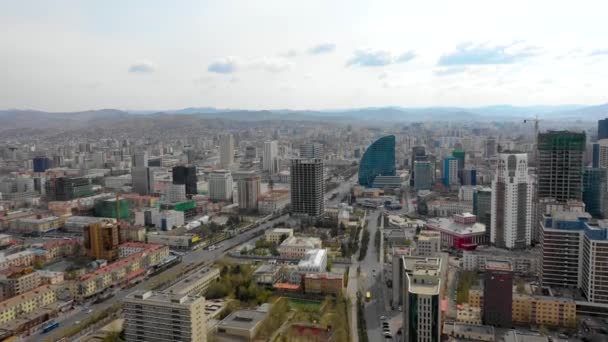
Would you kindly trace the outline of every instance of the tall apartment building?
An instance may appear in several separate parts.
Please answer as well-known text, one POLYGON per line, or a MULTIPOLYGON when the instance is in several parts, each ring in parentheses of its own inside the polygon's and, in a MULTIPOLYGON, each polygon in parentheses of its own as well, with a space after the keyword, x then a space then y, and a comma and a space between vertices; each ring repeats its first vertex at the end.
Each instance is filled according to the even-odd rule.
POLYGON ((277 141, 265 141, 264 146, 262 160, 262 169, 272 175, 277 173, 279 171, 278 154, 278 145, 277 141))
POLYGON ((495 156, 496 154, 497 148, 496 139, 493 137, 488 137, 485 142, 484 149, 484 157, 487 158, 491 158, 495 156))
POLYGON ((125 337, 127 342, 143 341, 150 342, 181 341, 202 342, 206 341, 207 331, 205 313, 205 300, 203 296, 174 295, 169 293, 148 291, 146 292, 138 291, 128 295, 124 300, 125 328, 125 337))
POLYGON ((208 177, 209 191, 209 198, 214 201, 232 201, 233 191, 233 180, 230 171, 224 170, 217 170, 210 173, 208 177))
POLYGON ((527 153, 500 153, 498 162, 496 176, 492 183, 491 216, 491 242, 498 247, 511 249, 516 248, 525 248, 531 244, 532 224, 532 184, 528 174, 527 153))
POLYGON ((47 199, 50 201, 68 201, 76 198, 94 195, 93 194, 92 185, 90 184, 89 179, 82 177, 60 177, 56 178, 48 179, 45 184, 45 188, 47 199))
POLYGON ((598 120, 598 140, 607 139, 608 139, 608 118, 604 119, 598 120))
POLYGON ((452 151, 452 157, 456 158, 458 161, 458 178, 461 184, 463 184, 463 171, 465 167, 465 151, 463 150, 457 150, 459 149, 452 151))
POLYGON ((99 222, 91 224, 83 228, 84 244, 87 256, 97 259, 102 259, 112 261, 118 258, 120 238, 119 229, 118 225, 112 220, 104 220, 99 222))
POLYGON ((183 184, 168 184, 164 191, 164 197, 162 201, 172 203, 182 202, 186 200, 186 186, 183 184))
POLYGON ((291 162, 291 177, 290 181, 291 187, 291 207, 292 211, 295 215, 306 216, 313 218, 318 218, 324 214, 324 199, 325 185, 323 175, 323 171, 324 165, 322 160, 318 159, 293 159, 291 162))
POLYGON ((608 279, 608 228, 601 226, 593 226, 588 223, 590 214, 582 212, 554 212, 553 214, 545 215, 541 227, 541 242, 542 260, 541 277, 542 285, 575 289, 580 289, 587 301, 595 303, 608 304, 608 286, 605 279, 608 279))
POLYGON ((439 342, 441 333, 441 320, 440 297, 442 283, 439 269, 416 269, 411 272, 405 272, 404 277, 403 333, 404 341, 411 342, 439 342))
POLYGON ((413 146, 412 149, 412 154, 411 152, 409 163, 411 176, 410 177, 410 186, 415 185, 415 161, 420 160, 424 160, 426 156, 426 151, 424 146, 413 146))
POLYGON ((258 205, 258 199, 261 194, 261 177, 253 173, 243 178, 240 178, 237 182, 238 203, 240 209, 257 209, 258 205))
POLYGON ((510 262, 506 261, 487 261, 486 264, 484 283, 483 323, 487 325, 492 325, 497 327, 508 328, 512 327, 512 303, 513 281, 513 271, 510 262))
POLYGON ((149 156, 147 151, 142 151, 134 154, 132 160, 132 167, 148 167, 149 165, 149 156))
POLYGON ((303 143, 305 144, 301 144, 299 149, 300 151, 300 158, 311 159, 323 159, 323 147, 321 144, 317 143, 303 143))
POLYGON ((558 201, 564 202, 570 200, 582 200, 583 163, 586 144, 586 137, 585 132, 581 133, 566 131, 551 131, 544 133, 539 133, 538 138, 538 153, 539 163, 537 172, 538 174, 538 198, 552 198, 558 201))
POLYGON ((172 178, 173 184, 185 185, 185 191, 187 195, 192 195, 197 194, 197 183, 196 166, 175 166, 172 170, 172 178))
POLYGON ((224 134, 220 136, 220 150, 219 148, 220 156, 220 167, 225 169, 229 169, 234 163, 234 152, 235 154, 234 139, 232 134, 224 134))

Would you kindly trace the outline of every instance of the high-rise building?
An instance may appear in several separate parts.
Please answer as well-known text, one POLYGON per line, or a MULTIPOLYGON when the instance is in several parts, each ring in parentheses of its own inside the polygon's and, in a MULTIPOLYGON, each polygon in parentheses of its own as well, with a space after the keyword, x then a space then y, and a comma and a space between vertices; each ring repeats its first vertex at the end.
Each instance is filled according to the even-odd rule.
POLYGON ((112 261, 118 258, 118 248, 120 241, 119 226, 114 220, 103 220, 98 222, 90 224, 84 227, 83 231, 84 241, 84 245, 87 256, 97 259, 112 261))
POLYGON ((431 165, 429 161, 414 161, 414 188, 416 191, 421 190, 430 190, 433 184, 431 170, 431 165))
POLYGON ((395 135, 390 135, 381 138, 372 143, 365 152, 361 159, 358 176, 360 185, 368 187, 372 186, 375 177, 380 176, 396 176, 395 155, 395 135))
POLYGON ((258 205, 258 198, 261 194, 261 177, 255 174, 252 174, 248 176, 238 179, 237 184, 238 202, 240 210, 241 209, 249 210, 253 209, 257 209, 258 205))
POLYGON ((595 143, 593 144, 592 145, 592 168, 599 168, 600 166, 600 145, 599 143, 595 143))
POLYGON ((173 184, 181 184, 185 185, 185 191, 187 195, 192 195, 197 194, 197 183, 196 166, 175 166, 172 170, 172 174, 173 184))
POLYGON ((428 268, 417 268, 409 272, 404 272, 403 291, 404 291, 403 306, 403 341, 412 342, 439 342, 441 333, 441 320, 440 295, 442 283, 440 269, 428 268))
POLYGON ((608 168, 608 139, 602 139, 597 143, 593 145, 593 160, 597 165, 598 168, 608 168))
POLYGON ((586 146, 586 142, 585 132, 581 133, 565 131, 550 131, 546 133, 539 133, 538 138, 538 155, 539 159, 538 172, 538 198, 553 198, 558 201, 578 200, 582 199, 583 158, 586 146))
POLYGON ((607 175, 608 169, 594 168, 586 168, 583 175, 583 201, 585 204, 586 211, 591 214, 594 218, 603 219, 606 213, 606 202, 608 194, 607 187, 607 175))
POLYGON ((532 224, 532 183, 528 172, 527 153, 500 153, 498 158, 497 172, 492 184, 491 235, 491 242, 498 247, 511 249, 516 248, 525 248, 531 244, 532 224))
POLYGON ((588 301, 594 303, 608 304, 608 287, 605 282, 608 277, 608 229, 603 226, 593 226, 589 224, 590 214, 581 211, 576 212, 555 212, 544 216, 541 226, 541 243, 542 259, 541 280, 543 286, 579 289, 588 301))
POLYGON ((213 201, 226 201, 231 202, 233 195, 233 180, 230 171, 224 170, 215 170, 209 174, 208 179, 209 194, 209 198, 213 201))
POLYGON ((491 241, 492 203, 492 188, 481 188, 473 193, 473 213, 476 217, 477 222, 482 223, 486 226, 486 241, 491 241))
POLYGON ((132 191, 140 195, 150 195, 154 193, 155 189, 154 170, 150 167, 134 167, 131 169, 132 185, 132 191))
POLYGON ((179 295, 166 292, 136 291, 125 298, 123 307, 125 319, 125 338, 127 342, 146 341, 155 342, 172 341, 195 342, 206 342, 207 326, 205 314, 205 300, 203 296, 179 295))
POLYGON ((77 198, 89 196, 93 194, 92 186, 87 178, 81 177, 72 178, 68 177, 60 177, 56 178, 52 178, 47 180, 45 184, 45 188, 47 199, 50 201, 68 201, 77 198))
POLYGON ((232 134, 224 134, 220 136, 220 167, 225 169, 229 169, 234 163, 234 152, 235 154, 234 139, 232 134))
POLYGON ((323 147, 321 144, 317 143, 305 143, 300 145, 300 156, 301 158, 310 159, 323 159, 323 147))
POLYGON ((466 185, 475 186, 477 185, 477 170, 473 168, 465 168, 462 172, 462 185, 466 185))
POLYGON ((483 324, 504 328, 511 328, 512 324, 512 307, 513 285, 513 271, 510 262, 506 261, 495 261, 488 260, 486 263, 484 285, 483 324))
POLYGON ((324 165, 322 159, 293 159, 291 162, 290 178, 291 190, 291 206, 292 212, 296 215, 307 216, 311 218, 318 218, 324 214, 324 195, 325 185, 323 176, 324 172, 324 165))
POLYGON ((138 152, 133 155, 132 167, 149 167, 148 162, 149 158, 148 153, 147 151, 141 151, 143 152, 138 152))
POLYGON ((254 146, 246 146, 245 151, 245 158, 248 159, 255 159, 258 157, 257 154, 257 148, 254 146))
POLYGON ((608 118, 604 119, 598 120, 598 140, 607 139, 608 139, 608 118))
POLYGON ((33 171, 39 173, 44 172, 48 169, 52 167, 52 160, 46 157, 42 156, 38 156, 33 159, 33 171))
POLYGON ((457 149, 452 152, 452 157, 456 158, 458 161, 458 178, 461 184, 463 184, 463 171, 465 167, 465 152, 466 151, 457 149))
POLYGON ((426 156, 425 146, 415 146, 413 147, 412 148, 412 152, 410 158, 410 174, 411 172, 410 181, 410 186, 414 186, 415 184, 415 161, 419 161, 428 160, 425 158, 426 156))
POLYGON ((459 184, 458 173, 458 159, 451 157, 445 157, 443 163, 443 184, 447 187, 459 184))
POLYGON ((184 184, 168 184, 164 190, 164 195, 163 202, 174 203, 182 202, 186 200, 186 193, 184 184))
POLYGON ((264 144, 264 148, 263 152, 262 161, 263 170, 267 172, 272 175, 277 173, 279 171, 278 156, 278 145, 277 141, 265 141, 264 144))
POLYGON ((496 139, 493 137, 488 137, 485 142, 484 149, 484 154, 485 158, 491 158, 495 156, 497 151, 496 144, 496 139))

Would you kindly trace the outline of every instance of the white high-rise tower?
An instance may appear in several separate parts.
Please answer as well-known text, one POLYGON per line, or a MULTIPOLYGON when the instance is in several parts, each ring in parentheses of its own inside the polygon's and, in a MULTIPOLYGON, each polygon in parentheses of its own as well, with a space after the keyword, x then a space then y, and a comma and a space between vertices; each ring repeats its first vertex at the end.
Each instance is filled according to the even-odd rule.
POLYGON ((279 168, 278 161, 278 145, 277 141, 264 141, 263 160, 263 170, 268 171, 271 175, 277 173, 279 168))
POLYGON ((497 171, 492 184, 491 211, 491 242, 501 248, 525 248, 531 244, 532 212, 532 182, 528 172, 528 158, 526 153, 499 153, 497 171))
POLYGON ((234 161, 234 137, 230 134, 225 134, 220 136, 220 166, 225 169, 229 169, 233 165, 234 161))

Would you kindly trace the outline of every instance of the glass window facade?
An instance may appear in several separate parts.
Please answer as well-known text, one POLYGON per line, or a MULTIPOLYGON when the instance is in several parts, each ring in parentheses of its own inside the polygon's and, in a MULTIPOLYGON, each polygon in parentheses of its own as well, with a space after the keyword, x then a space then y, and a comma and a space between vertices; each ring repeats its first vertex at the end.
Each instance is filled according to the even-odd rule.
POLYGON ((388 135, 377 140, 367 148, 361 160, 359 170, 359 184, 366 187, 371 187, 374 180, 377 176, 396 176, 395 159, 395 135, 388 135))

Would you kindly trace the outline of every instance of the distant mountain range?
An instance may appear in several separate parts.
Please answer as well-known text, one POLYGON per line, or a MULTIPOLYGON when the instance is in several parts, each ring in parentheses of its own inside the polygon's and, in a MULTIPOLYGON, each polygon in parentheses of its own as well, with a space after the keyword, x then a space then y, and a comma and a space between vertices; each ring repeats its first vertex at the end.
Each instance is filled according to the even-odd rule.
POLYGON ((99 125, 106 127, 116 123, 138 121, 143 119, 152 120, 166 120, 166 116, 179 115, 189 116, 191 120, 196 119, 219 119, 241 121, 285 120, 351 122, 355 121, 386 122, 454 121, 458 120, 479 121, 508 121, 534 117, 536 115, 548 121, 594 121, 608 117, 608 104, 593 106, 572 105, 519 107, 506 105, 469 108, 449 107, 409 108, 403 107, 377 107, 331 110, 291 110, 287 109, 271 110, 256 110, 222 109, 207 107, 160 111, 125 111, 113 109, 105 109, 76 112, 49 112, 30 110, 0 110, 0 131, 27 129, 47 129, 68 130, 99 125))

